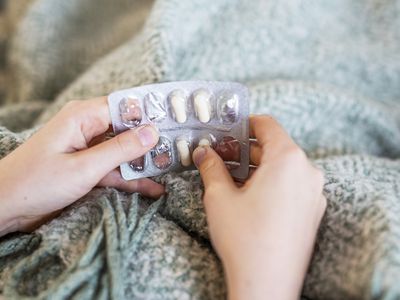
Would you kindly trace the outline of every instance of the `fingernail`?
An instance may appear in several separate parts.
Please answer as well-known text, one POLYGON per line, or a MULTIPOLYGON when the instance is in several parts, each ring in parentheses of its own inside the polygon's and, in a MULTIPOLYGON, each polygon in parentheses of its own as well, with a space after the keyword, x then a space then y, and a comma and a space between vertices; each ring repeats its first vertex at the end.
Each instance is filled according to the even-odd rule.
POLYGON ((138 134, 137 132, 140 141, 143 147, 147 147, 156 144, 156 143, 158 139, 158 134, 157 132, 152 126, 148 125, 144 125, 137 129, 138 130, 138 134))
POLYGON ((203 160, 207 152, 206 147, 202 146, 201 147, 197 147, 193 153, 193 160, 196 166, 199 167, 203 160))

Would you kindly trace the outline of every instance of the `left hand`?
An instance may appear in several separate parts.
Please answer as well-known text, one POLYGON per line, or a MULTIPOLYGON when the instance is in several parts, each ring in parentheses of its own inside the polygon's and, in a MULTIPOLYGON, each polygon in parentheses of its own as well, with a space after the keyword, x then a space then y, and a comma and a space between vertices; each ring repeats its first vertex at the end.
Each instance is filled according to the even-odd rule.
POLYGON ((153 126, 149 125, 142 126, 125 132, 107 141, 91 146, 93 139, 103 134, 108 130, 111 121, 106 97, 82 101, 73 101, 69 103, 42 128, 22 145, 0 161, 0 236, 13 231, 21 231, 32 230, 58 211, 69 205, 86 194, 95 186, 105 186, 114 187, 127 192, 138 192, 146 196, 155 198, 161 196, 164 192, 164 187, 148 178, 130 181, 123 181, 117 168, 120 164, 142 156, 158 142, 158 132, 153 126))

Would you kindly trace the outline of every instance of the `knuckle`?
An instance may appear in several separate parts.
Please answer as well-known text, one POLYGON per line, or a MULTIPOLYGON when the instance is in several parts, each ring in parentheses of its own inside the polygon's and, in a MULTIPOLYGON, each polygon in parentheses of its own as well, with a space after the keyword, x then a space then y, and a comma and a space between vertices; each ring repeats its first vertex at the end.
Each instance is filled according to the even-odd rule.
POLYGON ((299 166, 303 166, 303 165, 308 163, 308 161, 307 157, 305 153, 301 148, 294 144, 286 148, 284 152, 282 154, 282 159, 290 166, 294 167, 299 166))
POLYGON ((68 126, 74 127, 79 119, 79 115, 81 110, 82 104, 83 101, 73 100, 71 101, 70 101, 64 106, 60 112, 63 119, 64 123, 68 126))
POLYGON ((116 144, 120 153, 123 155, 129 155, 129 154, 132 150, 132 139, 128 139, 125 134, 120 134, 115 137, 116 141, 116 144))

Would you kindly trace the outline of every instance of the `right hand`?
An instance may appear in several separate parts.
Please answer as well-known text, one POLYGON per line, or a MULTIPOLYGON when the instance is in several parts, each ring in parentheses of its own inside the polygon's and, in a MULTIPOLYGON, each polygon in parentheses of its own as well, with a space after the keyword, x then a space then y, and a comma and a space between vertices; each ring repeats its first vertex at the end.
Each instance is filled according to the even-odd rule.
POLYGON ((326 200, 322 194, 323 182, 323 174, 311 164, 304 153, 273 118, 266 116, 251 116, 250 121, 250 136, 257 138, 257 143, 250 147, 251 164, 258 165, 257 169, 242 187, 238 187, 230 175, 223 161, 211 147, 198 147, 193 154, 193 159, 198 167, 205 186, 204 203, 212 242, 223 263, 227 280, 229 297, 233 299, 295 299, 299 297, 320 222, 326 207, 326 200))

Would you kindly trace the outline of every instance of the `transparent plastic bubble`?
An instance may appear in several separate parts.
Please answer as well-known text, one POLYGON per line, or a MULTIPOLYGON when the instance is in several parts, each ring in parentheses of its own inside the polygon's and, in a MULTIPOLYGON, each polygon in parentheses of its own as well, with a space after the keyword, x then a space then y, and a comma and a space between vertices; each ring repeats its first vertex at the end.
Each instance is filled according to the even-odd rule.
POLYGON ((145 96, 144 101, 146 115, 147 115, 150 121, 155 122, 160 122, 164 120, 167 116, 167 113, 164 102, 161 96, 157 94, 153 93, 150 93, 145 96))
POLYGON ((145 164, 145 156, 140 156, 142 157, 137 158, 129 163, 129 165, 134 171, 141 172, 144 170, 145 164))
POLYGON ((168 139, 164 137, 160 137, 158 142, 156 146, 151 150, 151 154, 152 160, 155 166, 159 169, 167 169, 172 163, 172 150, 171 143, 168 139))
POLYGON ((120 113, 122 121, 122 122, 126 127, 131 128, 138 126, 141 123, 142 119, 142 110, 140 106, 140 103, 138 99, 130 98, 124 98, 120 101, 119 105, 120 113))
POLYGON ((188 139, 184 137, 180 137, 176 139, 176 147, 178 152, 180 163, 181 161, 182 166, 187 167, 191 165, 192 164, 191 153, 191 147, 190 143, 188 139))
POLYGON ((193 105, 196 115, 200 122, 204 123, 208 123, 211 119, 212 115, 212 95, 208 90, 204 89, 199 89, 193 93, 193 105))
POLYGON ((171 108, 171 111, 174 118, 178 123, 185 123, 187 119, 187 98, 185 93, 181 90, 175 90, 168 96, 171 108))
POLYGON ((232 124, 236 122, 237 121, 239 105, 239 97, 235 94, 228 92, 223 92, 218 98, 218 114, 220 121, 224 124, 232 124))
POLYGON ((240 142, 236 139, 230 136, 225 136, 227 137, 223 137, 221 141, 217 142, 216 147, 215 145, 215 150, 224 161, 240 162, 241 154, 241 147, 240 142))

